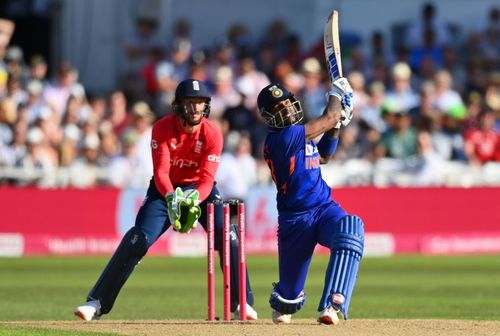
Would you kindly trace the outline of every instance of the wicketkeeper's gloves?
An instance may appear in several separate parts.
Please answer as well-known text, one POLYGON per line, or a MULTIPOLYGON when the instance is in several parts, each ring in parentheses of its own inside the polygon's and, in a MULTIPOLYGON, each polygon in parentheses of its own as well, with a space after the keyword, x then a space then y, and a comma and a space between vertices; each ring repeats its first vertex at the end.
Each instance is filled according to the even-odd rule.
POLYGON ((191 229, 195 228, 201 215, 201 209, 199 206, 199 192, 195 189, 190 189, 183 192, 179 186, 174 192, 167 193, 166 198, 167 206, 167 210, 170 222, 174 230, 183 233, 189 233, 191 229))

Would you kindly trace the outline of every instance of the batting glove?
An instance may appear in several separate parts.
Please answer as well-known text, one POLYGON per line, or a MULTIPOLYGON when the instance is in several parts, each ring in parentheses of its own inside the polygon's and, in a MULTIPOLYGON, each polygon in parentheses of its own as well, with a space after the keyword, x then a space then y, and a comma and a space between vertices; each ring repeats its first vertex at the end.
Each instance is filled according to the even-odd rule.
POLYGON ((352 94, 353 92, 352 88, 347 79, 343 77, 336 79, 332 84, 332 88, 328 91, 327 96, 335 96, 340 100, 342 101, 344 96, 349 93, 352 94))
POLYGON ((352 119, 352 112, 349 120, 348 116, 344 110, 341 110, 341 120, 333 127, 336 129, 340 129, 343 125, 344 127, 348 125, 352 119))
POLYGON ((353 91, 351 86, 346 78, 342 77, 334 81, 331 90, 327 92, 327 100, 331 96, 335 96, 340 100, 342 109, 341 114, 341 121, 336 124, 335 128, 339 128, 342 126, 347 126, 351 121, 353 117, 354 102, 353 101, 353 91))

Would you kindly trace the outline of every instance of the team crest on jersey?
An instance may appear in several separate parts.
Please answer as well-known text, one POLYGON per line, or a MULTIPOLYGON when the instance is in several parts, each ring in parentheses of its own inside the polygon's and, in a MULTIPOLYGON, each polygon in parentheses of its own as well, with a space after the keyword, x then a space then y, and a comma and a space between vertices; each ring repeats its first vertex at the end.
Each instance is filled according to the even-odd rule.
POLYGON ((151 142, 151 145, 152 149, 156 149, 158 148, 158 144, 156 140, 153 139, 151 142))
POLYGON ((196 141, 195 147, 194 150, 195 153, 200 153, 203 145, 203 142, 201 141, 196 141))
POLYGON ((305 153, 306 156, 312 156, 316 153, 318 153, 317 147, 310 144, 306 144, 305 153))

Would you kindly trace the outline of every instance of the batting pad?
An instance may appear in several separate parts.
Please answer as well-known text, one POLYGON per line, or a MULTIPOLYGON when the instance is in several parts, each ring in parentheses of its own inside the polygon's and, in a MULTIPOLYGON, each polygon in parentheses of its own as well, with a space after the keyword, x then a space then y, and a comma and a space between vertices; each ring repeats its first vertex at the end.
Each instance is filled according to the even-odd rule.
POLYGON ((348 319, 348 308, 357 278, 359 266, 363 254, 364 244, 364 225, 361 219, 354 215, 347 215, 338 222, 332 239, 330 260, 326 272, 325 281, 325 285, 319 306, 317 311, 321 311, 327 307, 332 305, 340 309, 345 319, 348 319))

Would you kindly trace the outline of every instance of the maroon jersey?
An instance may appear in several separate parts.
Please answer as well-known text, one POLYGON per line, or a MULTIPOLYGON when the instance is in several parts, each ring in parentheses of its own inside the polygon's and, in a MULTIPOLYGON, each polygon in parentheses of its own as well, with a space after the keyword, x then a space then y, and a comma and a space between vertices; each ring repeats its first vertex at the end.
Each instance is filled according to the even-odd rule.
POLYGON ((199 128, 193 133, 187 133, 182 129, 179 117, 173 114, 165 117, 156 122, 153 127, 151 144, 154 172, 154 181, 159 192, 163 195, 174 190, 174 186, 198 185, 196 187, 200 194, 200 201, 206 200, 212 189, 223 146, 223 138, 220 129, 210 120, 203 118, 199 128))

